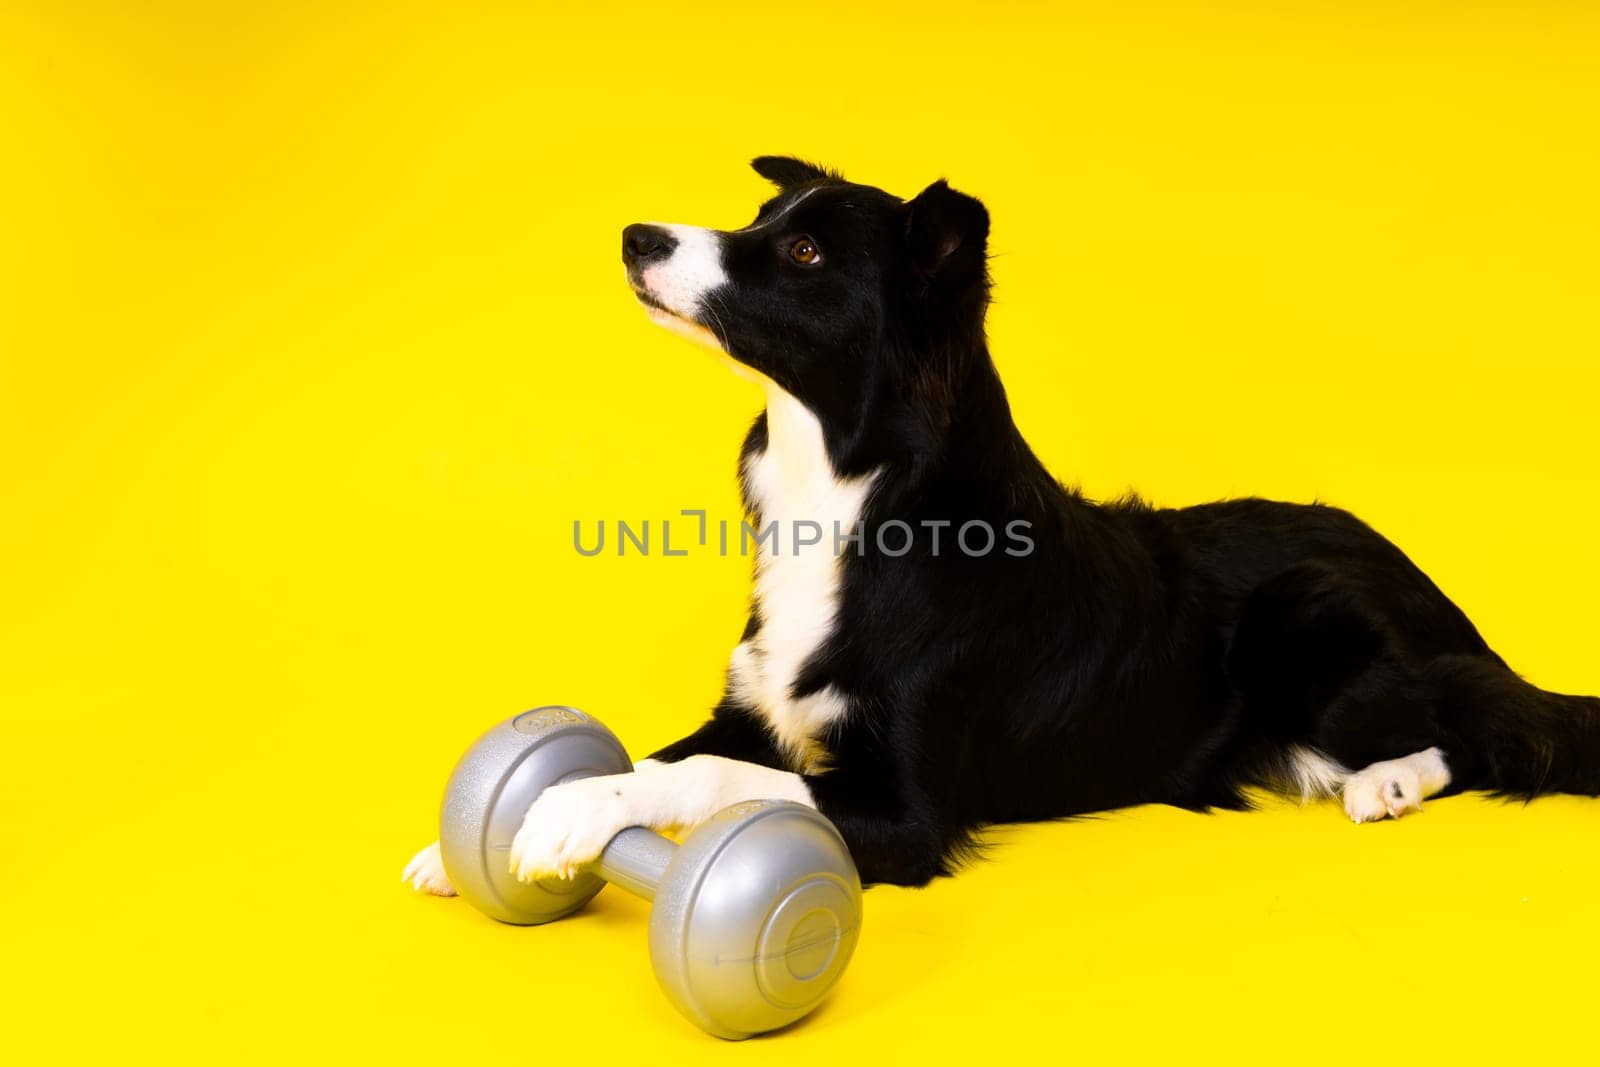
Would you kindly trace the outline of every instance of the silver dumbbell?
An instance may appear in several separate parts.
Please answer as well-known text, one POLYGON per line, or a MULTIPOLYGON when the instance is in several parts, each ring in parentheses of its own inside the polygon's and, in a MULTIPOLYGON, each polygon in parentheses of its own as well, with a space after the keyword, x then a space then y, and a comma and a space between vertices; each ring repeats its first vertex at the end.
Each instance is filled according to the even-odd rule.
POLYGON ((598 721, 568 706, 550 706, 525 713, 485 733, 462 758, 452 774, 441 811, 440 849, 444 868, 461 897, 496 920, 523 925, 549 922, 579 909, 609 881, 654 902, 648 932, 653 971, 669 999, 688 1019, 715 1036, 737 1040, 789 1024, 815 1008, 841 974, 855 947, 861 923, 861 890, 856 868, 838 831, 817 811, 793 802, 756 800, 728 807, 694 830, 681 846, 647 828, 626 828, 612 839, 597 862, 574 878, 520 882, 509 872, 509 849, 526 812, 545 787, 581 778, 631 772, 632 764, 618 739, 598 721))

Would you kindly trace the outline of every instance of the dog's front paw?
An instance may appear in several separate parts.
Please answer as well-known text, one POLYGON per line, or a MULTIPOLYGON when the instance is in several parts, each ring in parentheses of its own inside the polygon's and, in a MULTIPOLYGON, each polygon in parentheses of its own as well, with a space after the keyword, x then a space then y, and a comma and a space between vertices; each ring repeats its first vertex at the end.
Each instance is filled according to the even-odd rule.
POLYGON ((572 878, 583 865, 593 862, 616 834, 629 825, 622 793, 613 776, 590 778, 546 788, 529 809, 513 841, 510 853, 510 872, 524 883, 547 877, 572 878))
POLYGON ((402 881, 411 885, 413 890, 446 897, 456 895, 456 891, 446 875, 442 862, 439 843, 435 842, 420 851, 410 862, 403 872, 402 881))

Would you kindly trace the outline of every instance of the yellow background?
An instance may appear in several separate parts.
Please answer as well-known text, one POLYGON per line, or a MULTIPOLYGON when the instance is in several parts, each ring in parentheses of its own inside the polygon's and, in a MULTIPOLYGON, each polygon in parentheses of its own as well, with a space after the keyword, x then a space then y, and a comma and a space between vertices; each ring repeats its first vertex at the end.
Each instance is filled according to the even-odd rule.
POLYGON ((1135 485, 1162 504, 1249 493, 1345 504, 1403 544, 1531 679, 1559 690, 1600 692, 1596 658, 1597 145, 1600 18, 1588 3, 873 5, 820 3, 495 9, 476 5, 6 3, 0 21, 0 893, 4 1042, 26 1062, 97 1057, 570 1063, 589 1054, 803 1064, 1007 1059, 1383 1063, 1592 1055, 1598 804, 1564 797, 1520 807, 1458 797, 1398 824, 1352 827, 1332 805, 1208 817, 1158 809, 997 833, 993 860, 923 891, 871 890, 863 946, 834 999, 794 1032, 738 1047, 703 1038, 658 996, 644 952, 644 905, 611 891, 566 923, 519 931, 400 888, 399 868, 432 831, 439 789, 458 752, 488 724, 539 702, 571 701, 602 716, 640 753, 681 734, 710 706, 741 621, 747 565, 737 558, 579 558, 570 545, 572 519, 660 518, 688 506, 734 516, 733 458, 759 395, 685 342, 650 327, 621 281, 618 229, 640 218, 741 226, 767 191, 744 163, 758 152, 801 152, 906 196, 940 175, 985 198, 994 214, 992 343, 1023 429, 1056 472, 1101 496, 1135 485))

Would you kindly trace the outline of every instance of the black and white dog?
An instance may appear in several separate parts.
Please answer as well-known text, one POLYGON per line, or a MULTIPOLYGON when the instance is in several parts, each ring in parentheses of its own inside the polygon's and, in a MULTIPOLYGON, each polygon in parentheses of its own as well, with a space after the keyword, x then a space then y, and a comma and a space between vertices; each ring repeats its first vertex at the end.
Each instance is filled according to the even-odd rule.
MULTIPOLYGON (((762 157, 753 166, 781 189, 745 228, 728 232, 674 225, 631 225, 623 232, 623 258, 636 295, 658 322, 714 346, 766 389, 767 405, 745 439, 739 473, 755 528, 777 523, 780 537, 759 547, 751 616, 729 664, 726 693, 706 724, 624 775, 578 781, 547 790, 529 810, 510 857, 520 878, 570 876, 624 826, 686 827, 741 799, 784 797, 816 806, 842 831, 865 881, 917 885, 953 868, 984 824, 1039 820, 1151 802, 1197 809, 1244 806, 1245 787, 1272 787, 1301 796, 1338 795, 1356 823, 1406 815, 1437 793, 1475 788, 1524 797, 1551 791, 1600 794, 1600 699, 1551 694, 1522 681, 1484 642, 1471 623, 1402 552, 1346 511, 1245 498, 1181 509, 1090 502, 1051 478, 1016 430, 985 340, 987 212, 979 201, 937 181, 909 202, 792 158, 762 157), (787 534, 799 522, 829 532, 819 539, 787 534)), ((417 889, 451 892, 432 846, 406 872, 417 889)))

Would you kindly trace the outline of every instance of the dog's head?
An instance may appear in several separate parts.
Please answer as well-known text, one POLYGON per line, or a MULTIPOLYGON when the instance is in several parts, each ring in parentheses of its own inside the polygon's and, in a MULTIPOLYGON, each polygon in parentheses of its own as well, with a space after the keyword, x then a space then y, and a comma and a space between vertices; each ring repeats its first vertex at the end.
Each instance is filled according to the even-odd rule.
POLYGON ((863 421, 889 407, 944 402, 959 388, 965 362, 983 349, 982 328, 988 293, 986 258, 988 215, 981 202, 938 181, 908 201, 794 158, 761 156, 752 166, 780 189, 745 228, 728 231, 676 225, 634 224, 623 231, 623 257, 634 292, 659 323, 712 344, 804 403, 834 434, 859 435, 863 421))

